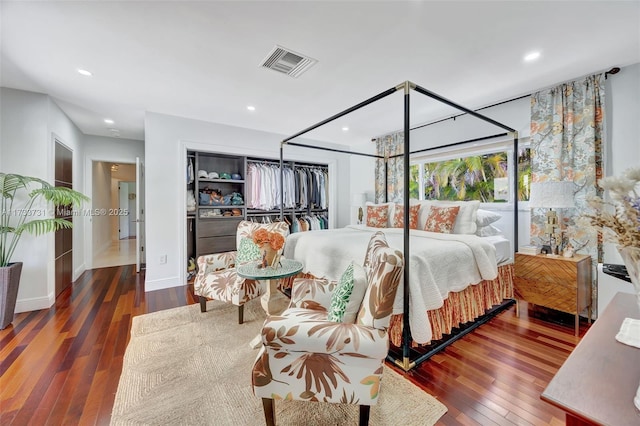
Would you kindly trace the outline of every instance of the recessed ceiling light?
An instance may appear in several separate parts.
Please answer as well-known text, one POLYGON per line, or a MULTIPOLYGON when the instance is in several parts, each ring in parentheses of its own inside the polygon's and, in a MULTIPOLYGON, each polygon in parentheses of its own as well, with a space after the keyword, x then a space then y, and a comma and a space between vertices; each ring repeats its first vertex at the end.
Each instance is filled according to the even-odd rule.
POLYGON ((343 125, 342 130, 346 132, 347 130, 348 132, 349 128, 348 126, 344 126, 343 125))
POLYGON ((249 105, 248 107, 247 105, 247 110, 251 111, 255 111, 256 108, 253 106, 249 105))
POLYGON ((90 71, 83 69, 77 69, 77 72, 82 75, 85 76, 92 76, 92 73, 90 71))
POLYGON ((528 62, 530 62, 538 59, 541 55, 542 54, 538 51, 533 51, 535 52, 531 52, 524 56, 524 60, 528 62))
POLYGON ((103 120, 105 121, 104 122, 107 124, 114 124, 114 120, 107 118, 103 120))

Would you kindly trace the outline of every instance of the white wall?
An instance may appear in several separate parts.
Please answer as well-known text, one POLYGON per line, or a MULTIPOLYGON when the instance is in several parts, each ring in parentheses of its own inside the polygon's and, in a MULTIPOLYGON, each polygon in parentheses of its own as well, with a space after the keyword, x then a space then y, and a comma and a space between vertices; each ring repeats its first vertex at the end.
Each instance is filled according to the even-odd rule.
MULTIPOLYGON (((44 155, 27 155, 46 152, 49 138, 47 126, 48 104, 46 95, 1 88, 0 93, 1 98, 0 109, 2 154, 0 158, 0 169, 6 173, 15 173, 32 176, 48 180, 48 157, 44 155)), ((48 236, 37 238, 25 233, 16 249, 12 261, 22 261, 23 265, 16 307, 16 312, 47 308, 54 302, 54 291, 49 289, 48 280, 48 270, 52 251, 48 251, 48 236)))
MULTIPOLYGON (((83 178, 84 172, 82 134, 56 104, 46 95, 5 88, 0 88, 0 103, 1 145, 0 167, 3 172, 15 173, 37 177, 53 183, 54 179, 54 142, 57 138, 73 152, 73 189, 85 192, 83 178)), ((30 235, 23 235, 12 260, 24 262, 16 307, 16 312, 21 312, 51 307, 55 300, 54 236, 52 233, 36 238, 30 235)), ((78 225, 79 221, 74 221, 73 236, 73 279, 77 278, 85 269, 85 257, 83 227, 78 225)))
MULTIPOLYGON (((145 202, 146 206, 146 243, 147 255, 146 292, 185 284, 186 266, 185 240, 186 234, 186 184, 185 177, 186 149, 235 154, 269 158, 279 158, 280 141, 287 136, 154 113, 147 113, 145 118, 146 188, 145 202), (160 264, 159 258, 166 255, 167 264, 160 264)), ((349 155, 288 146, 284 150, 286 159, 329 164, 331 198, 329 202, 331 226, 338 227, 348 224, 350 203, 349 194, 349 155)), ((316 143, 299 138, 298 143, 316 143)))

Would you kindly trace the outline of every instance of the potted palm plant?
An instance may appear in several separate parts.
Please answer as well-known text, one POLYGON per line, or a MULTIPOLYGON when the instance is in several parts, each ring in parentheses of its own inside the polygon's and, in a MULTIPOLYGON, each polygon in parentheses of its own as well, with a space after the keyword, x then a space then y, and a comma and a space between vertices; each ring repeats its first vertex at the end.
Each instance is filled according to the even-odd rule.
POLYGON ((0 189, 1 193, 0 204, 0 329, 6 328, 13 320, 22 266, 22 262, 12 262, 11 259, 23 233, 29 233, 37 236, 64 228, 72 228, 72 222, 55 216, 54 211, 48 212, 46 208, 72 208, 89 199, 84 194, 64 187, 55 187, 40 178, 12 174, 0 173, 0 189))

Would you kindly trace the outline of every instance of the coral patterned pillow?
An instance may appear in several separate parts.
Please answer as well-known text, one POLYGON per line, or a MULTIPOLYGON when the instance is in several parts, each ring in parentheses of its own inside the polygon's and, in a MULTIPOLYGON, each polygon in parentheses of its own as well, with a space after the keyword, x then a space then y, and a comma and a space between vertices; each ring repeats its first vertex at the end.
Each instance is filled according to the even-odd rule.
POLYGON ((453 230, 460 206, 446 207, 431 206, 430 212, 425 225, 425 231, 444 233, 449 233, 453 230))
POLYGON ((386 205, 375 206, 369 205, 367 208, 367 214, 366 225, 370 227, 385 228, 387 227, 388 215, 388 206, 386 205))
MULTIPOLYGON (((394 215, 393 224, 395 228, 404 228, 404 205, 396 205, 395 208, 394 215)), ((418 218, 420 207, 420 205, 414 205, 409 208, 410 221, 409 219, 409 229, 417 229, 418 225, 418 218)))

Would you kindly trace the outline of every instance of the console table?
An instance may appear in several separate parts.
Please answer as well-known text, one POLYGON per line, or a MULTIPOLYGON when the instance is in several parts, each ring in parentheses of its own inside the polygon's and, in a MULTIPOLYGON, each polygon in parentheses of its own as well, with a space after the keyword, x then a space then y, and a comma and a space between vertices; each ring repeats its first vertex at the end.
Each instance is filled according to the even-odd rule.
POLYGON ((640 349, 620 343, 614 338, 626 317, 640 319, 640 311, 635 294, 617 293, 604 311, 590 328, 545 389, 541 395, 541 399, 564 410, 566 414, 566 425, 640 425, 640 412, 635 407, 633 399, 640 384, 640 349))

